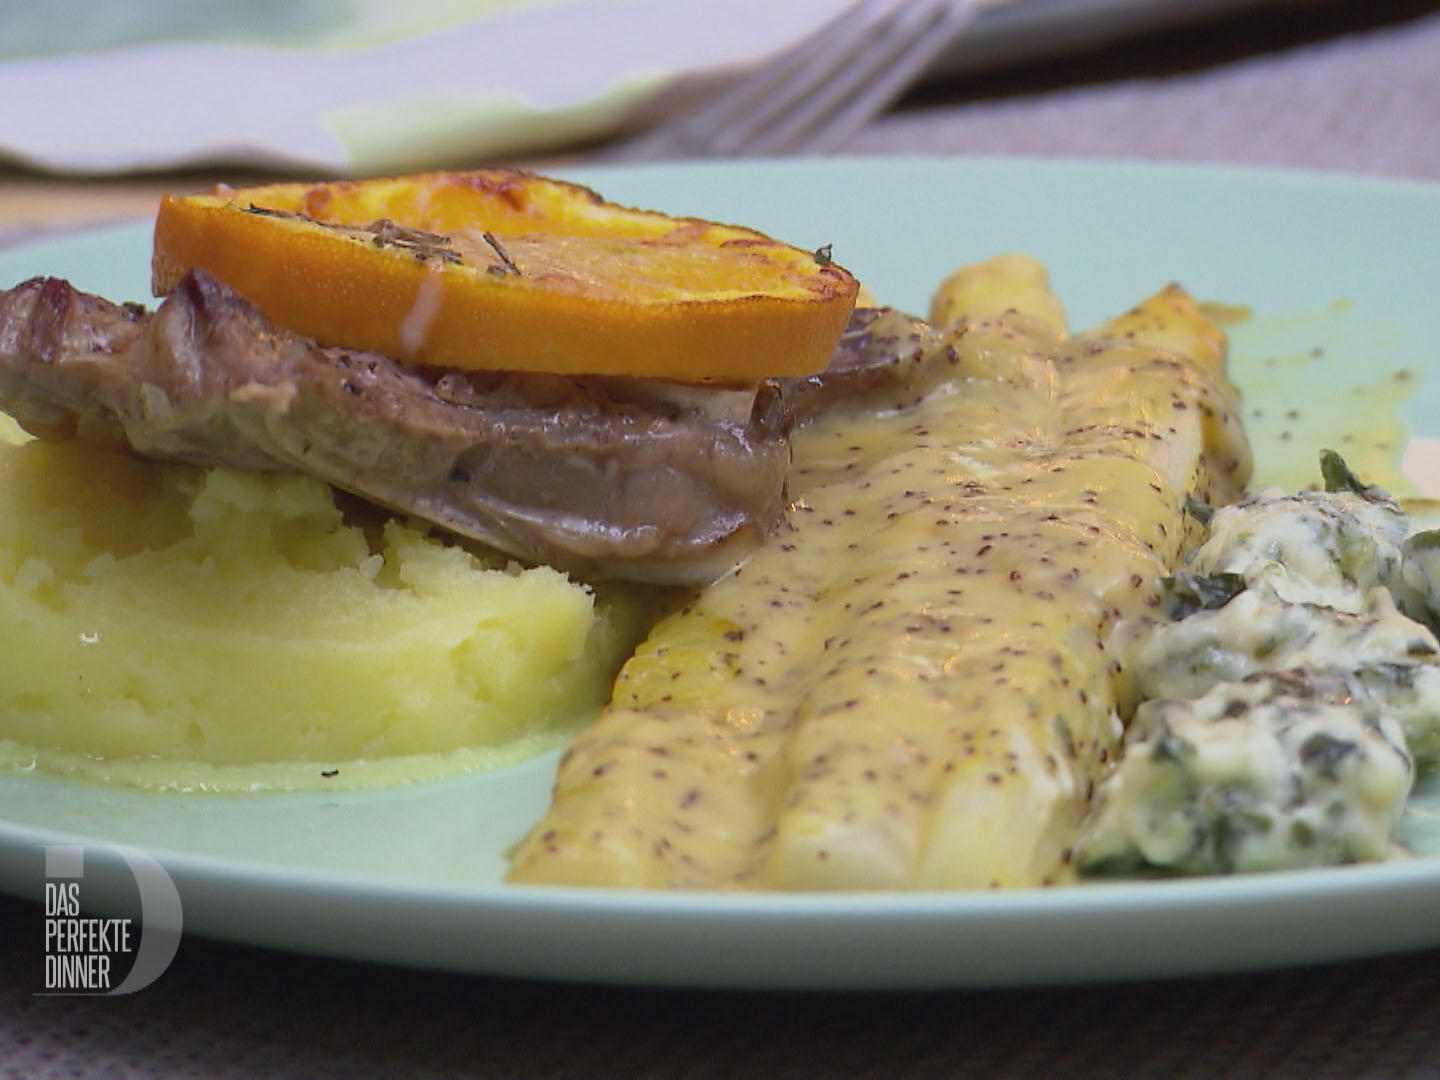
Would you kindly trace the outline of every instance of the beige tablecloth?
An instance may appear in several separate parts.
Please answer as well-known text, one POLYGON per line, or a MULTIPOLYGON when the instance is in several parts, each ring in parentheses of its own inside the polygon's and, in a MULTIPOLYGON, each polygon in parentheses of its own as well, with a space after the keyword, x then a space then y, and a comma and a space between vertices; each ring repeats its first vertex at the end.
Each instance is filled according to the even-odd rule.
MULTIPOLYGON (((124 999, 39 997, 42 916, 38 900, 0 899, 0 1073, 17 1077, 285 1076, 702 1077, 1220 1077, 1440 1077, 1440 951, 1250 976, 1115 986, 911 994, 706 993, 560 986, 377 968, 184 939, 172 968, 152 987, 124 999)), ((1193 30, 1116 43, 1096 52, 930 86, 858 135, 850 149, 862 153, 1085 155, 1275 165, 1440 180, 1440 3, 1360 1, 1245 12, 1193 30)), ((72 222, 144 213, 155 190, 204 178, 142 177, 119 182, 63 181, 0 173, 0 224, 72 222)))

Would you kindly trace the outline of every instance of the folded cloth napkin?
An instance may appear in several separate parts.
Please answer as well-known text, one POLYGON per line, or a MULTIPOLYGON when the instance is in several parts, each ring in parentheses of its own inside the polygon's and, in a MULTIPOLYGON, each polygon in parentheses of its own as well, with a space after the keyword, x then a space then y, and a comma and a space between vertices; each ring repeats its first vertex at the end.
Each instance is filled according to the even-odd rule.
MULTIPOLYGON (((601 138, 677 111, 695 93, 778 54, 861 0, 404 0, 44 0, 0 0, 0 101, 0 160, 60 173, 100 174, 217 164, 356 175, 472 164, 601 138)), ((957 74, 1095 46, 1113 39, 1274 0, 989 0, 978 18, 937 60, 931 74, 957 74)))
POLYGON ((239 5, 230 0, 0 0, 0 98, 11 105, 0 113, 0 158, 47 171, 95 174, 219 164, 356 174, 445 166, 534 151, 608 134, 684 76, 716 75, 773 55, 841 11, 848 0, 408 0, 256 0, 239 5))

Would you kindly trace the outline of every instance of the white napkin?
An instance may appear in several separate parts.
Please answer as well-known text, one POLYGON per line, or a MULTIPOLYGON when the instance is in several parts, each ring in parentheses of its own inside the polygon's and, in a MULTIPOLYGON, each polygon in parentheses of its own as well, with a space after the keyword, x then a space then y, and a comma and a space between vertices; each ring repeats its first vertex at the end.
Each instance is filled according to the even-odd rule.
POLYGON ((71 0, 2 0, 0 12, 0 157, 53 172, 102 173, 216 164, 276 167, 334 174, 363 174, 460 164, 605 135, 684 76, 712 74, 757 61, 786 47, 839 12, 847 0, 467 0, 351 0, 345 5, 318 0, 176 0, 94 3, 71 0))

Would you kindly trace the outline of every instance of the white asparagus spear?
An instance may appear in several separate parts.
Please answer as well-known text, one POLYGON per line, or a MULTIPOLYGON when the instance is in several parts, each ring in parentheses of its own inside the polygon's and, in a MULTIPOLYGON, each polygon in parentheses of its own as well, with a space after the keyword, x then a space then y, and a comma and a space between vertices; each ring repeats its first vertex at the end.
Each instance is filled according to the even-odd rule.
POLYGON ((1224 372, 1223 339, 1179 289, 1169 289, 1096 332, 1068 339, 1037 263, 1007 256, 948 278, 935 309, 959 320, 926 340, 929 382, 857 415, 830 412, 796 433, 792 509, 779 536, 655 631, 620 675, 611 708, 566 752, 551 810, 517 850, 511 880, 674 888, 887 889, 1028 885, 1059 879, 1092 786, 1117 746, 1122 690, 1109 642, 1118 624, 1143 619, 1155 600, 1157 578, 1177 561, 1184 541, 1186 496, 1229 498, 1244 484, 1249 460, 1224 372))

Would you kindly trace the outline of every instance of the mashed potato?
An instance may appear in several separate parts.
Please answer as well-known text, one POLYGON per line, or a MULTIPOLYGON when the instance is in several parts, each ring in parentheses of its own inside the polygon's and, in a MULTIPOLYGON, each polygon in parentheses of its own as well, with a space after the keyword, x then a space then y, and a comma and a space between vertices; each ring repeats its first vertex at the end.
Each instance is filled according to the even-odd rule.
POLYGON ((313 479, 150 464, 80 446, 27 441, 7 420, 0 446, 0 759, 15 764, 149 786, 224 789, 385 782, 514 760, 561 742, 605 702, 614 673, 645 628, 647 599, 630 592, 600 595, 553 570, 507 567, 394 520, 368 525, 348 523, 327 487, 313 479))

